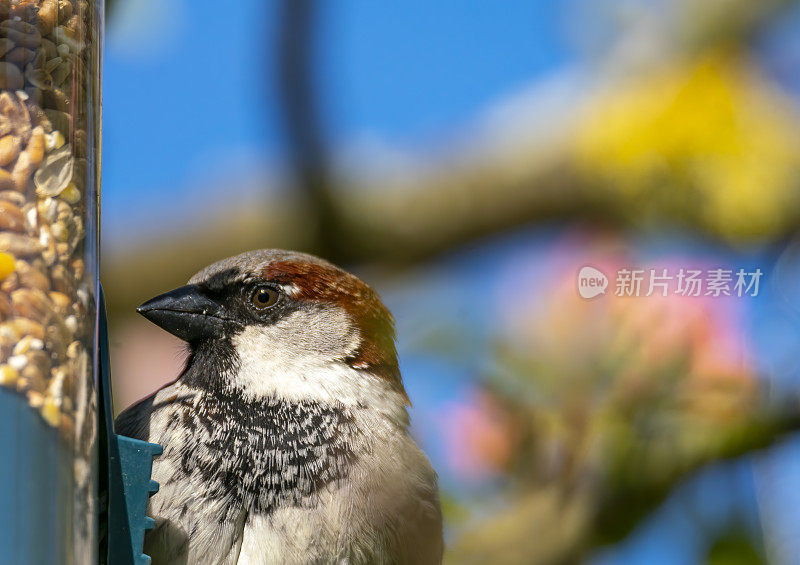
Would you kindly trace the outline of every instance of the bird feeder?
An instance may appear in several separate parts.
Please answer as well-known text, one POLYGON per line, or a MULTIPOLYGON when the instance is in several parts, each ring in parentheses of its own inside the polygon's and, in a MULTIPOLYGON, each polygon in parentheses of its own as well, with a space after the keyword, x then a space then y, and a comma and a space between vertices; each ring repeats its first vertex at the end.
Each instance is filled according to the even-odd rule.
POLYGON ((150 525, 144 515, 148 494, 157 487, 148 479, 153 456, 160 448, 113 434, 104 311, 98 277, 98 240, 101 53, 103 21, 103 0, 0 0, 0 454, 0 480, 5 494, 0 498, 0 563, 147 563, 140 550, 145 527, 150 525))

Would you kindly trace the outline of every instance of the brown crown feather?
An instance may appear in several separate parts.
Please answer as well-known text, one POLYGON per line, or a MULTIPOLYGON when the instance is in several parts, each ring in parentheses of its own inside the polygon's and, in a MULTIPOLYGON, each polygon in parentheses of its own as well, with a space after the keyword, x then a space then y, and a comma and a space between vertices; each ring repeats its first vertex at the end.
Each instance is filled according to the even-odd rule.
POLYGON ((337 304, 347 312, 359 330, 360 344, 355 354, 345 360, 354 369, 367 371, 388 381, 396 391, 402 394, 406 403, 411 404, 402 383, 396 351, 394 319, 375 291, 355 276, 330 264, 290 261, 276 261, 269 264, 262 273, 265 280, 284 285, 292 285, 295 290, 294 297, 312 302, 337 304))

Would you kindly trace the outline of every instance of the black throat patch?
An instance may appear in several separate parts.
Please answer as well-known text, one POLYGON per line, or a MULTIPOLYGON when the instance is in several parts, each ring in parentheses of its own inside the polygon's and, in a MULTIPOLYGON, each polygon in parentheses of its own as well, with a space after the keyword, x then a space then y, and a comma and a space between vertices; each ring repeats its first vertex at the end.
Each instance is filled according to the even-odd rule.
POLYGON ((181 451, 179 465, 185 474, 198 476, 209 489, 209 496, 222 498, 253 512, 268 513, 280 506, 312 504, 316 493, 322 488, 345 478, 355 458, 351 442, 357 431, 351 414, 343 406, 322 404, 311 401, 290 402, 274 399, 255 400, 246 399, 237 391, 217 390, 202 392, 200 400, 175 398, 169 428, 177 427, 186 429, 186 442, 181 451))

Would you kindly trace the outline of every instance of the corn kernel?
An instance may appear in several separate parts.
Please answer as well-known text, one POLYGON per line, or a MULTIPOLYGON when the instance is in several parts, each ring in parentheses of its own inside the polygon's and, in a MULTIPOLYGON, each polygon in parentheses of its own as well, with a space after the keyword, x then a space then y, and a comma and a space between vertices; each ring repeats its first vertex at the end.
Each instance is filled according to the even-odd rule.
POLYGON ((40 410, 42 416, 48 424, 54 427, 57 427, 59 423, 61 414, 59 406, 53 398, 48 396, 46 397, 40 410))
POLYGON ((15 258, 11 254, 0 252, 0 280, 3 280, 15 270, 15 258))
POLYGON ((19 377, 18 371, 12 367, 6 364, 0 366, 0 385, 8 387, 14 387, 19 377))

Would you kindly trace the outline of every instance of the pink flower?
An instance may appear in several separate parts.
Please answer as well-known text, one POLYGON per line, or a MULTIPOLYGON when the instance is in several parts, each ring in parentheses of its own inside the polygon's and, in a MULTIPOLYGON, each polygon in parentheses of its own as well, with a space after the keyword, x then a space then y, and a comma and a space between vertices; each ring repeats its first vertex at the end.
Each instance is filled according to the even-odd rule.
POLYGON ((511 460, 515 443, 515 428, 512 417, 491 393, 476 388, 470 395, 466 402, 451 403, 444 406, 441 422, 446 442, 448 463, 455 472, 463 478, 477 482, 499 476, 511 460))

